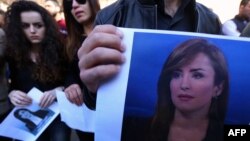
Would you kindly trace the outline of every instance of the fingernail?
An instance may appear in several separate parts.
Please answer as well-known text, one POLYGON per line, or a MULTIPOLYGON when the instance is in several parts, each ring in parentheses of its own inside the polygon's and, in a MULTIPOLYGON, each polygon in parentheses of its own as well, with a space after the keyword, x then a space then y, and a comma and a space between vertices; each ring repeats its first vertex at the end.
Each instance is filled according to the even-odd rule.
POLYGON ((123 54, 121 57, 121 61, 124 63, 126 60, 126 58, 123 54))
POLYGON ((123 37, 124 36, 122 31, 118 28, 117 27, 116 34, 119 35, 122 39, 123 37))
POLYGON ((126 47, 124 43, 122 41, 121 46, 121 50, 123 53, 126 49, 126 47))

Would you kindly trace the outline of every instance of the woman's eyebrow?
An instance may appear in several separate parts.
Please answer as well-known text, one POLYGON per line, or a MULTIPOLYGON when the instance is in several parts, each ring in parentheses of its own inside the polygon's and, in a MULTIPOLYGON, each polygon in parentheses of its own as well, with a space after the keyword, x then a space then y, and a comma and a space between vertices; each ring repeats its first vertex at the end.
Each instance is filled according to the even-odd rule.
POLYGON ((201 71, 206 71, 202 68, 193 68, 193 70, 192 68, 190 72, 201 71))

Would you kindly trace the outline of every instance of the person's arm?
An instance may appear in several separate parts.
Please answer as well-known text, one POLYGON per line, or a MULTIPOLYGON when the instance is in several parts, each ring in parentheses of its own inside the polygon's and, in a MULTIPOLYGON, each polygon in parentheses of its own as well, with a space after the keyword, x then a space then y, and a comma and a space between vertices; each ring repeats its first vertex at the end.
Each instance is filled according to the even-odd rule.
POLYGON ((78 62, 77 54, 74 59, 69 64, 69 68, 67 72, 65 83, 65 87, 64 91, 67 98, 70 102, 75 104, 79 106, 81 106, 83 103, 83 94, 82 89, 83 85, 80 79, 79 73, 78 62))
POLYGON ((222 31, 224 35, 235 36, 240 36, 240 33, 237 29, 237 27, 235 23, 231 20, 227 21, 222 25, 222 31))
MULTIPOLYGON (((110 25, 97 25, 94 29, 87 38, 86 38, 78 52, 79 63, 78 63, 80 71, 80 77, 82 81, 85 85, 84 94, 84 100, 87 104, 92 98, 92 102, 95 103, 96 93, 99 87, 103 82, 108 80, 117 74, 120 70, 120 66, 125 60, 123 53, 125 49, 124 45, 122 45, 122 40, 123 34, 119 31, 117 27, 110 25)), ((95 107, 93 104, 91 107, 95 107)))

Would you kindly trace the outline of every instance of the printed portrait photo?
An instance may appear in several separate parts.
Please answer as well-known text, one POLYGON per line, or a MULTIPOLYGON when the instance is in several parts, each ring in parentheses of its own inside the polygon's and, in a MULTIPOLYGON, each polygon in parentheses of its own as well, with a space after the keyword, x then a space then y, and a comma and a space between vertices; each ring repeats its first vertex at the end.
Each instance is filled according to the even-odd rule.
POLYGON ((205 139, 213 140, 219 138, 223 135, 223 128, 224 124, 235 125, 248 125, 250 121, 250 106, 249 102, 250 97, 247 90, 250 86, 250 66, 248 62, 250 59, 249 52, 250 54, 249 41, 242 40, 221 38, 217 36, 182 35, 168 34, 135 32, 134 36, 129 74, 127 88, 122 127, 122 139, 140 140, 160 138, 167 138, 166 131, 171 135, 172 128, 175 123, 175 117, 182 115, 190 116, 203 112, 207 113, 209 123, 206 132, 205 139), (213 134, 212 128, 216 128, 218 134, 213 134))
POLYGON ((48 109, 39 109, 35 111, 31 111, 30 109, 24 108, 20 108, 15 111, 14 112, 14 117, 20 121, 23 122, 23 129, 25 129, 32 133, 32 134, 36 135, 40 130, 46 123, 54 114, 55 113, 51 110, 47 108, 48 109))

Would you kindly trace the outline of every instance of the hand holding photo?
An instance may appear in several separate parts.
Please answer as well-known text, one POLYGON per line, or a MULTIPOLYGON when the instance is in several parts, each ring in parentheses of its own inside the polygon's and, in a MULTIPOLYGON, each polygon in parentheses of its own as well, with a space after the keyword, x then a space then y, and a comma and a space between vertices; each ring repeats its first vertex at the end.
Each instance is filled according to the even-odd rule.
POLYGON ((24 107, 15 107, 0 125, 0 135, 20 140, 31 141, 35 141, 43 132, 57 116, 58 116, 59 112, 58 104, 55 102, 50 106, 47 108, 42 108, 39 106, 39 102, 41 97, 43 93, 39 90, 37 88, 33 88, 26 94, 32 98, 32 104, 28 106, 24 107), (9 132, 10 128, 13 132, 9 132), (15 134, 12 133, 14 132, 15 134))
POLYGON ((250 76, 250 66, 248 62, 250 50, 249 46, 250 38, 234 38, 226 36, 196 33, 172 31, 150 30, 121 28, 124 34, 123 42, 126 46, 126 61, 122 67, 120 73, 110 81, 102 85, 98 91, 96 114, 96 129, 95 138, 112 141, 120 140, 127 141, 132 140, 137 141, 148 139, 152 139, 167 140, 173 138, 188 138, 192 141, 195 137, 200 140, 221 140, 223 137, 223 128, 227 125, 249 125, 250 113, 249 97, 248 92, 250 76), (179 134, 176 129, 177 125, 183 127, 192 125, 193 130, 183 130, 184 134, 179 134), (184 124, 179 124, 182 120, 184 124), (198 131, 199 133, 195 133, 192 131, 198 131), (105 130, 108 128, 113 130, 105 130))

